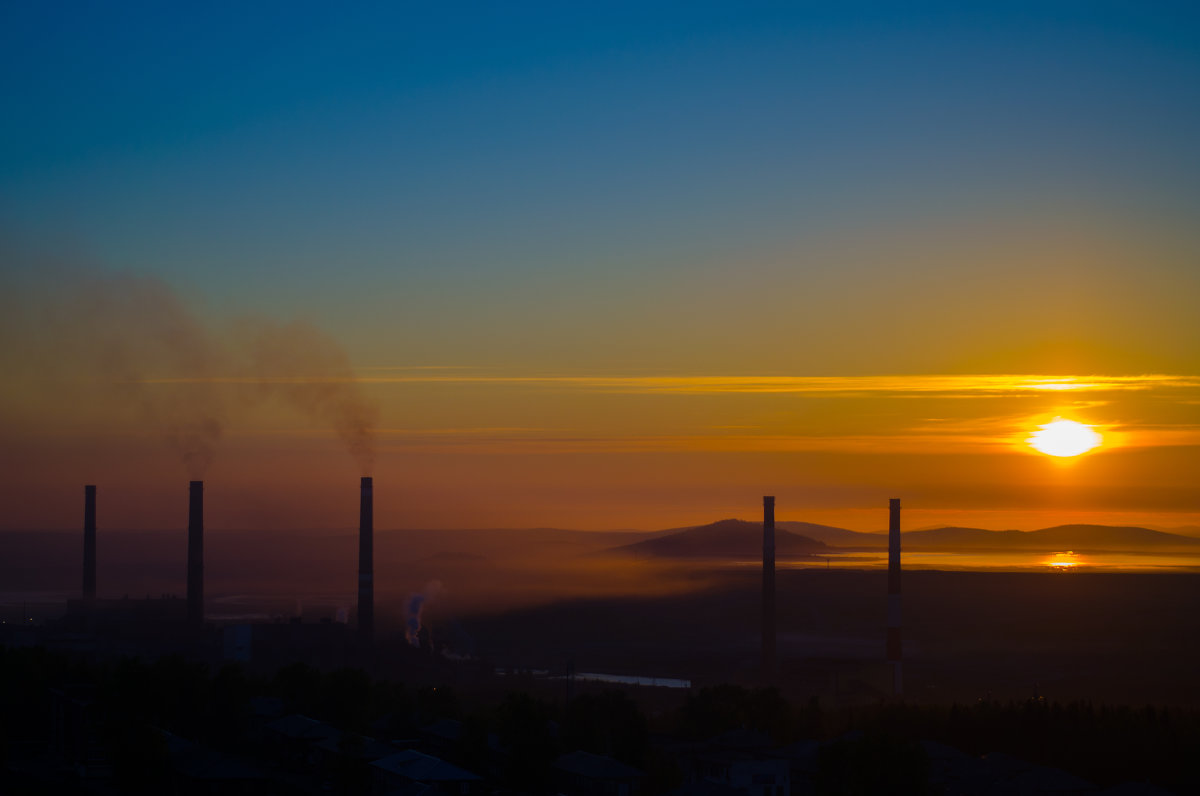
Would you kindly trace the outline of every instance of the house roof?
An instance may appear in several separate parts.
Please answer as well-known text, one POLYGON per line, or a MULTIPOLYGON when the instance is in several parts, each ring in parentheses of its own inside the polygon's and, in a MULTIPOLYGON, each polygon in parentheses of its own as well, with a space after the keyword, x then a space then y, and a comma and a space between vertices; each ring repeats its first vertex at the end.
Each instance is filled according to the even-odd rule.
POLYGON ((704 779, 684 784, 679 788, 670 792, 665 796, 744 796, 745 790, 709 779, 704 779))
POLYGON ((285 705, 283 700, 277 697, 256 696, 250 699, 250 708, 254 716, 262 718, 270 718, 281 717, 285 711, 285 705))
POLYGON ((340 737, 341 731, 332 726, 300 714, 292 714, 267 723, 264 728, 286 737, 297 740, 317 741, 335 737, 340 737))
POLYGON ((555 767, 566 772, 593 779, 626 780, 644 777, 646 773, 609 757, 580 750, 561 755, 555 762, 555 767))
POLYGON ((431 796, 437 793, 436 786, 429 784, 409 781, 402 784, 389 786, 387 790, 388 796, 431 796))
POLYGON ((1101 796, 1170 796, 1170 792, 1157 787, 1150 783, 1132 782, 1126 782, 1106 789, 1101 792, 1101 796))
MULTIPOLYGON (((463 738, 463 723, 459 720, 442 718, 424 727, 420 730, 426 737, 448 742, 457 742, 463 738)), ((502 748, 498 737, 495 733, 489 732, 486 735, 486 745, 488 749, 499 752, 502 748)))
POLYGON ((405 750, 374 761, 371 765, 416 782, 472 781, 481 779, 479 776, 432 756, 413 750, 405 750))
POLYGON ((172 765, 177 772, 188 778, 199 780, 238 781, 267 779, 267 775, 253 766, 224 754, 163 731, 172 765))
POLYGON ((1001 753, 990 753, 983 758, 992 778, 1004 780, 1013 790, 1024 792, 1053 793, 1070 793, 1095 790, 1095 786, 1083 779, 1060 769, 1035 764, 1025 760, 1001 753))
POLYGON ((756 730, 745 728, 737 728, 725 732, 711 738, 708 743, 714 745, 729 748, 753 750, 764 750, 776 746, 770 736, 756 730))
POLYGON ((801 740, 772 751, 771 756, 787 760, 793 768, 812 773, 817 770, 819 752, 822 744, 815 740, 801 740))
POLYGON ((423 733, 441 738, 447 740, 456 741, 462 736, 462 722, 454 719, 442 718, 421 729, 423 733))
MULTIPOLYGON (((398 750, 394 746, 366 736, 360 736, 362 743, 360 747, 354 750, 353 757, 360 760, 373 761, 393 754, 398 750)), ((342 743, 348 734, 343 733, 335 737, 327 738, 315 744, 316 748, 332 753, 343 754, 347 752, 342 743)))

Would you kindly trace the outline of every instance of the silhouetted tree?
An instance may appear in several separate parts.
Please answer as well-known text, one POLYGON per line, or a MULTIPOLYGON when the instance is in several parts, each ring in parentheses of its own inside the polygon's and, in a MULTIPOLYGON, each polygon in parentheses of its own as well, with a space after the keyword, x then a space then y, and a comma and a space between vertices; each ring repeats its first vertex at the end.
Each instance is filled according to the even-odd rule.
POLYGON ((272 688, 275 694, 285 702, 286 708, 289 712, 309 713, 313 711, 316 695, 321 687, 322 676, 318 670, 302 662, 296 662, 277 670, 272 681, 272 688))
POLYGON ((779 743, 790 741, 792 733, 792 721, 790 705, 775 688, 761 688, 750 691, 738 685, 723 684, 702 689, 698 694, 691 695, 681 710, 679 734, 694 739, 703 739, 737 728, 753 729, 766 734, 779 743))
POLYGON ((321 719, 329 722, 339 727, 357 732, 365 732, 368 728, 371 711, 371 678, 363 669, 338 669, 324 676, 317 697, 315 711, 321 719))
POLYGON ((335 759, 331 772, 335 789, 339 793, 347 795, 369 793, 371 786, 371 773, 369 767, 360 757, 365 747, 365 738, 357 733, 345 732, 339 740, 338 745, 339 754, 335 759))
POLYGON ((610 756, 639 768, 645 765, 648 753, 648 738, 646 718, 626 692, 609 690, 599 694, 585 694, 574 699, 567 707, 562 729, 562 747, 568 751, 578 749, 610 756))
POLYGON ((824 730, 824 716, 818 700, 815 696, 810 698, 804 707, 794 711, 792 731, 795 738, 814 739, 821 738, 824 730))
POLYGON ((240 664, 227 664, 218 671, 211 684, 211 709, 209 725, 205 729, 204 735, 214 745, 229 748, 236 747, 249 728, 252 714, 250 704, 252 697, 263 689, 262 684, 251 681, 240 664))
POLYGON ((113 780, 120 793, 131 794, 160 794, 169 791, 172 773, 166 738, 162 732, 141 721, 124 717, 110 717, 111 722, 104 727, 106 743, 113 764, 113 780))
POLYGON ((551 729, 552 710, 548 704, 521 691, 508 695, 495 711, 495 729, 506 755, 504 778, 510 787, 536 794, 548 793, 551 783, 551 765, 561 750, 551 729))
POLYGON ((460 707, 457 694, 452 687, 445 685, 423 687, 418 690, 416 696, 416 710, 419 727, 441 718, 451 718, 456 719, 460 717, 460 707))
POLYGON ((872 796, 876 794, 920 794, 929 792, 929 761, 917 740, 880 732, 871 732, 854 739, 839 740, 822 748, 818 756, 818 768, 814 782, 818 794, 833 796, 872 796))
POLYGON ((468 770, 481 775, 489 773, 492 767, 492 755, 488 745, 489 729, 488 715, 480 713, 476 713, 462 718, 462 731, 454 752, 454 762, 468 770))

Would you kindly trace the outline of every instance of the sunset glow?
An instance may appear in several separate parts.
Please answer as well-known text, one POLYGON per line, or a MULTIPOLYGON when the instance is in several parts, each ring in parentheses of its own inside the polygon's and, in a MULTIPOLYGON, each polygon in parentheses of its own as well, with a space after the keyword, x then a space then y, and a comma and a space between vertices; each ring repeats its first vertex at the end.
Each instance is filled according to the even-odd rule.
POLYGON ((503 4, 470 13, 380 5, 351 15, 297 8, 284 30, 269 12, 182 14, 172 6, 92 17, 19 2, 0 27, 4 106, 0 153, 0 527, 74 528, 79 483, 101 484, 111 524, 153 530, 178 522, 177 485, 195 477, 210 483, 210 522, 229 529, 348 528, 344 486, 374 476, 380 528, 547 527, 660 529, 742 515, 763 494, 777 494, 781 516, 877 531, 880 500, 902 496, 912 522, 1027 529, 1078 521, 1200 528, 1200 332, 1193 301, 1200 291, 1195 95, 1200 51, 1178 38, 1197 29, 1189 15, 1143 3, 1061 11, 983 2, 875 15, 830 4, 637 5, 503 4))
POLYGON ((1052 557, 1044 563, 1051 571, 1058 572, 1068 572, 1073 570, 1080 566, 1081 561, 1078 555, 1073 551, 1055 552, 1052 557))
POLYGON ((1093 430, 1091 426, 1057 417, 1054 421, 1042 425, 1038 431, 1033 432, 1028 441, 1030 446, 1042 453, 1052 456, 1065 458, 1081 455, 1101 445, 1103 440, 1101 435, 1093 430))
POLYGON ((1194 792, 1200 732, 1200 157, 1200 2, 542 3, 9 3, 0 12, 0 682, 14 739, 0 754, 18 792, 168 792, 211 784, 273 792, 454 791, 482 794, 754 792, 1194 792))

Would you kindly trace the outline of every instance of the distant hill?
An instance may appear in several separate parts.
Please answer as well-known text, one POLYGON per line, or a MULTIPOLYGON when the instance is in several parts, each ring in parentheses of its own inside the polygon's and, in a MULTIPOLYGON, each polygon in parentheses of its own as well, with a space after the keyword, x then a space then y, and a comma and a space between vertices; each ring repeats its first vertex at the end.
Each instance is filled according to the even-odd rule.
MULTIPOLYGON (((1141 527, 1078 524, 1060 526, 1032 531, 997 531, 964 527, 945 527, 903 532, 902 539, 904 549, 948 551, 979 550, 1003 551, 1007 550, 1152 551, 1183 550, 1200 551, 1200 538, 1157 531, 1141 527)), ((643 556, 690 558, 758 558, 761 554, 761 522, 729 519, 707 525, 660 532, 659 536, 614 548, 620 552, 643 556)), ((886 549, 888 534, 858 532, 836 527, 796 521, 776 522, 777 557, 803 557, 849 549, 886 549)))
POLYGON ((1045 542, 1055 546, 1088 547, 1095 549, 1120 549, 1124 548, 1151 549, 1183 548, 1194 549, 1200 547, 1200 539, 1138 527, 1120 526, 1082 525, 1059 526, 1032 532, 1039 542, 1045 542))
POLYGON ((887 547, 887 533, 870 533, 858 532, 838 527, 798 521, 777 521, 776 526, 827 544, 840 547, 871 548, 887 547))
MULTIPOLYGON (((762 523, 732 519, 727 519, 706 525, 683 529, 669 534, 614 548, 609 551, 642 557, 683 558, 759 559, 762 554, 762 523)), ((823 542, 776 527, 776 558, 807 558, 829 551, 829 546, 823 542)))
POLYGON ((1164 532, 1180 535, 1194 537, 1200 537, 1200 526, 1181 526, 1162 528, 1155 528, 1155 530, 1160 530, 1164 532))
POLYGON ((1039 545, 1029 537, 1030 532, 1012 530, 996 531, 974 528, 950 526, 902 533, 902 546, 907 549, 924 548, 943 550, 984 549, 1013 549, 1039 545))
POLYGON ((991 531, 973 528, 949 527, 903 533, 902 543, 905 548, 951 550, 974 549, 1022 549, 1139 550, 1200 549, 1200 539, 1136 527, 1080 524, 1059 526, 1035 531, 991 531))

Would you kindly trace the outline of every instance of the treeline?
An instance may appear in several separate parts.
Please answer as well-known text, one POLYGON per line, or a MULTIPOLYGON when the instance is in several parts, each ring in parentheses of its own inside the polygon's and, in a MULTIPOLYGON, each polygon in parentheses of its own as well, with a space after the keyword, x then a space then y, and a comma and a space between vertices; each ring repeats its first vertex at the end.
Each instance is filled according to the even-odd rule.
POLYGON ((414 688, 373 678, 358 668, 323 672, 299 662, 280 669, 269 677, 252 676, 237 664, 215 669, 177 657, 96 664, 39 648, 0 649, 0 762, 43 753, 53 740, 52 695, 67 688, 88 692, 118 782, 130 792, 150 792, 165 763, 165 751, 155 727, 216 749, 244 756, 261 698, 276 698, 283 713, 301 713, 352 733, 383 739, 420 739, 422 728, 441 718, 461 721, 461 732, 446 758, 513 791, 538 794, 549 789, 552 763, 558 755, 578 749, 606 755, 647 772, 643 793, 663 793, 683 782, 677 749, 735 730, 759 733, 767 745, 778 747, 804 740, 822 741, 815 784, 824 793, 924 790, 930 765, 919 741, 937 741, 974 757, 994 751, 1068 771, 1103 787, 1126 781, 1151 781, 1164 788, 1183 791, 1195 785, 1194 759, 1200 744, 1200 711, 1185 709, 1048 703, 1039 699, 946 706, 883 704, 861 708, 828 708, 814 700, 792 704, 775 689, 724 685, 696 690, 679 707, 647 713, 626 691, 583 692, 571 699, 539 697, 518 691, 491 699, 442 686, 414 688))
POLYGON ((974 756, 999 751, 1043 765, 1062 768, 1100 785, 1149 780, 1171 789, 1183 790, 1198 785, 1195 758, 1200 749, 1200 712, 1193 709, 1099 705, 1089 702, 1060 703, 1031 699, 1021 702, 981 701, 975 704, 944 707, 891 707, 879 709, 860 719, 862 725, 895 736, 927 738, 941 742, 974 756))

